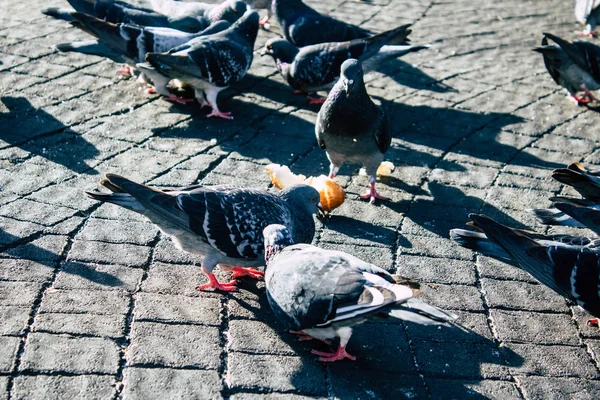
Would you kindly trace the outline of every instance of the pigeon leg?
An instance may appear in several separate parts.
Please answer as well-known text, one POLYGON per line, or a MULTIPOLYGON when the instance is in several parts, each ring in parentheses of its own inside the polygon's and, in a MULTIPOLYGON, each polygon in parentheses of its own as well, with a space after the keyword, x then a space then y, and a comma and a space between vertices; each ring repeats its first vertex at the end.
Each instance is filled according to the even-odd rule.
POLYGON ((597 318, 592 318, 588 320, 586 324, 588 326, 596 327, 600 327, 600 320, 597 318))
POLYGON ((206 99, 209 105, 212 109, 211 113, 207 114, 207 118, 216 117, 227 119, 234 119, 230 112, 222 112, 218 109, 217 100, 217 96, 220 90, 220 89, 216 90, 212 90, 208 89, 210 90, 205 91, 206 99))
POLYGON ((163 99, 175 102, 179 104, 185 104, 194 102, 194 99, 182 98, 184 97, 177 96, 171 93, 163 99))
POLYGON ((318 96, 314 95, 316 96, 307 95, 306 97, 308 101, 309 104, 323 104, 326 100, 326 98, 324 97, 318 96))
POLYGON ((233 273, 231 277, 233 279, 240 278, 238 277, 248 276, 255 279, 259 280, 264 276, 264 272, 256 270, 257 269, 251 268, 247 268, 236 267, 232 268, 233 273))
POLYGON ((319 340, 329 345, 331 343, 329 340, 316 338, 307 334, 302 331, 289 330, 289 333, 293 334, 298 335, 298 340, 301 341, 315 340, 319 340))
POLYGON ((598 101, 598 99, 594 96, 592 92, 589 91, 585 85, 586 84, 582 84, 581 86, 584 91, 584 95, 583 97, 588 99, 591 101, 598 101))
POLYGON ((259 20, 259 26, 263 27, 265 30, 269 30, 270 26, 269 22, 270 16, 271 15, 268 15, 259 20))
POLYGON ((132 76, 133 74, 129 65, 125 64, 123 64, 123 68, 117 70, 117 74, 124 76, 132 76))
POLYGON ((382 196, 378 194, 375 188, 375 177, 371 177, 370 180, 370 189, 364 194, 359 197, 362 199, 369 199, 371 204, 375 204, 375 199, 385 200, 389 200, 389 198, 382 196))
POLYGON ((589 103, 589 100, 583 97, 579 97, 575 94, 570 94, 568 97, 569 100, 573 102, 577 105, 585 104, 589 103))
POLYGON ((156 92, 156 90, 154 86, 151 87, 146 89, 145 92, 145 93, 150 94, 155 94, 156 92))
POLYGON ((339 171, 340 167, 335 166, 334 164, 330 164, 330 167, 329 178, 332 179, 336 176, 339 171))
POLYGON ((339 346, 335 352, 321 352, 316 350, 312 350, 312 354, 320 356, 319 360, 323 362, 332 362, 340 360, 347 358, 355 362, 356 357, 346 352, 346 346, 339 346))
POLYGON ((203 266, 202 271, 206 274, 209 280, 209 283, 203 284, 197 287, 197 290, 202 291, 211 288, 218 290, 229 292, 227 291, 236 291, 237 289, 235 286, 237 282, 233 281, 226 283, 220 283, 217 279, 212 272, 207 272, 203 266))

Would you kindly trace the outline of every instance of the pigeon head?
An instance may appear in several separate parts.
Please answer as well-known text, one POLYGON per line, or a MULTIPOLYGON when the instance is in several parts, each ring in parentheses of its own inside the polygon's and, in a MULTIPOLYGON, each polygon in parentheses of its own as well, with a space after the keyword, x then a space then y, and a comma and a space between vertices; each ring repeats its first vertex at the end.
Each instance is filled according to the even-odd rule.
POLYGON ((344 88, 346 92, 346 96, 349 96, 355 87, 361 87, 363 78, 363 71, 361 63, 355 59, 347 59, 341 66, 340 80, 342 80, 344 88))
POLYGON ((314 237, 315 231, 315 224, 312 215, 320 212, 321 208, 319 192, 312 187, 304 184, 294 184, 286 187, 278 194, 290 207, 293 211, 294 224, 292 233, 296 242, 301 243, 310 243, 314 237))
POLYGON ((280 38, 272 38, 266 42, 265 47, 261 53, 262 56, 268 55, 272 56, 276 60, 287 63, 292 63, 294 60, 294 58, 299 51, 297 47, 288 41, 284 39, 280 38))
POLYGON ((224 20, 233 23, 239 19, 247 10, 247 5, 243 1, 237 0, 227 0, 210 10, 208 17, 212 23, 214 23, 220 20, 224 20))
POLYGON ((264 228, 263 232, 265 251, 265 261, 267 265, 274 256, 284 248, 294 244, 292 236, 289 230, 284 225, 276 224, 272 224, 264 228))
POLYGON ((170 27, 184 32, 191 33, 196 33, 200 31, 204 28, 205 24, 198 20, 197 18, 193 17, 185 16, 187 17, 175 18, 170 18, 169 21, 170 27))
POLYGON ((246 38, 250 43, 254 44, 258 33, 259 25, 259 14, 255 11, 248 10, 244 13, 242 17, 235 22, 230 29, 236 31, 238 35, 246 38))

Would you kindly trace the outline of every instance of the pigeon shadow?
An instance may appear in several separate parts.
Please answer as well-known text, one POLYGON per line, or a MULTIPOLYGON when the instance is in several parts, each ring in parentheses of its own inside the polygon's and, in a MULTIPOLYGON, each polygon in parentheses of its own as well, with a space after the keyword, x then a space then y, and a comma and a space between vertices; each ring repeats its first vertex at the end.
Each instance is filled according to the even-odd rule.
MULTIPOLYGON (((61 255, 35 245, 32 242, 21 244, 22 241, 26 239, 19 238, 3 230, 0 230, 0 261, 16 260, 31 261, 41 266, 49 268, 47 272, 42 271, 44 275, 50 276, 58 266, 62 258, 61 255)), ((95 269, 93 266, 78 262, 69 261, 61 268, 61 272, 73 275, 77 275, 89 281, 99 285, 111 287, 122 287, 126 285, 121 279, 109 273, 95 269)))
MULTIPOLYGON (((299 356, 301 363, 287 378, 295 391, 308 395, 319 396, 329 396, 342 399, 361 398, 395 399, 402 398, 427 398, 429 390, 441 389, 440 386, 449 387, 453 398, 487 398, 469 386, 493 376, 504 376, 508 367, 517 367, 523 364, 523 358, 507 347, 499 348, 488 331, 481 333, 455 325, 437 326, 425 326, 393 319, 374 317, 365 323, 355 327, 348 346, 348 352, 357 357, 356 361, 343 360, 332 363, 321 363, 311 350, 330 351, 337 346, 336 341, 329 345, 315 340, 301 341, 287 330, 275 317, 264 294, 264 284, 246 279, 239 281, 240 292, 231 295, 228 308, 238 317, 260 321, 266 325, 261 334, 268 337, 272 345, 265 352, 282 356, 299 356), (329 381, 329 394, 325 389, 329 381), (429 388, 424 386, 423 377, 429 388)), ((233 336, 231 342, 244 343, 243 339, 233 336)), ((238 351, 253 351, 242 346, 238 351)))
POLYGON ((392 59, 377 67, 375 70, 376 71, 391 78, 397 83, 404 86, 419 90, 425 90, 439 93, 454 92, 458 92, 450 86, 442 83, 427 74, 420 69, 406 62, 399 59, 392 59))
POLYGON ((75 132, 68 130, 64 124, 50 114, 41 109, 36 109, 26 98, 5 96, 0 98, 0 105, 8 109, 8 113, 0 113, 0 123, 2 127, 0 134, 0 140, 5 142, 11 147, 17 147, 33 155, 42 157, 54 163, 59 164, 77 173, 95 175, 99 173, 84 161, 88 159, 92 159, 100 154, 97 148, 75 132), (39 136, 51 135, 45 138, 39 136))

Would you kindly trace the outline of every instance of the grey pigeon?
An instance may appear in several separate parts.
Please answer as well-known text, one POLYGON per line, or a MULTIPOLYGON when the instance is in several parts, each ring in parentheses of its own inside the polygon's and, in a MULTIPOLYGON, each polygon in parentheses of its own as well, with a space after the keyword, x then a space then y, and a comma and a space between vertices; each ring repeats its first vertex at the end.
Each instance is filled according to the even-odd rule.
POLYGON ((288 228, 281 225, 269 225, 264 231, 266 271, 265 276, 267 299, 276 317, 288 328, 299 334, 325 341, 339 337, 339 344, 336 351, 329 353, 313 351, 322 361, 331 362, 347 358, 356 359, 345 350, 352 333, 353 327, 377 316, 391 317, 420 324, 431 325, 454 321, 456 315, 427 304, 415 298, 419 291, 416 283, 390 274, 382 268, 340 251, 322 249, 308 244, 296 244, 288 228))
POLYGON ((221 112, 217 105, 217 97, 219 92, 242 79, 250 67, 253 59, 253 50, 258 30, 258 14, 254 11, 248 11, 228 29, 215 34, 196 38, 185 44, 174 48, 167 53, 147 53, 146 60, 162 75, 171 79, 179 79, 194 88, 195 97, 203 107, 207 105, 211 107, 213 111, 207 117, 233 118, 230 112, 221 112))
POLYGON ((259 25, 260 25, 267 29, 269 28, 269 21, 272 15, 272 0, 243 0, 248 6, 251 10, 257 10, 266 9, 268 14, 259 21, 259 25))
POLYGON ((587 42, 573 42, 562 39, 554 35, 545 32, 541 47, 534 48, 533 50, 542 54, 546 68, 553 79, 557 84, 563 87, 568 91, 570 98, 578 104, 586 104, 593 100, 598 100, 591 92, 600 89, 600 47, 587 42), (549 45, 548 39, 553 41, 558 45, 549 45), (580 96, 576 95, 581 92, 584 93, 580 96))
POLYGON ((333 42, 344 42, 359 38, 365 38, 374 34, 367 30, 322 14, 308 6, 300 0, 272 0, 272 12, 282 29, 286 39, 298 47, 302 47, 315 44, 333 42))
POLYGON ((200 185, 168 191, 161 191, 132 181, 119 175, 108 174, 100 183, 114 193, 86 192, 90 197, 99 201, 112 203, 146 216, 164 233, 170 237, 178 248, 191 253, 204 256, 201 266, 210 283, 199 286, 199 290, 211 288, 227 291, 235 290, 235 282, 219 283, 213 273, 214 267, 218 265, 223 269, 233 271, 233 278, 247 275, 258 279, 263 274, 250 267, 263 265, 263 230, 268 224, 279 223, 289 227, 295 241, 305 243, 310 242, 316 232, 312 215, 318 211, 319 193, 312 187, 305 185, 292 185, 275 194, 263 190, 222 186, 209 187, 200 185))
POLYGON ((370 190, 360 198, 369 199, 372 204, 376 198, 386 199, 375 191, 376 172, 383 159, 384 154, 390 146, 392 141, 390 122, 382 109, 371 100, 366 90, 363 79, 363 72, 360 61, 353 59, 348 59, 342 64, 340 78, 328 95, 318 114, 315 129, 318 144, 325 151, 330 162, 329 178, 333 178, 343 163, 359 164, 364 167, 369 178, 370 190))
POLYGON ((179 19, 189 17, 194 17, 201 21, 206 27, 220 20, 224 20, 232 24, 243 15, 247 9, 246 4, 240 0, 225 0, 224 2, 216 4, 197 2, 186 2, 170 0, 151 0, 153 10, 173 19, 179 19))
MULTIPOLYGON (((67 0, 76 11, 91 15, 109 22, 116 23, 125 23, 143 26, 163 27, 167 27, 187 32, 198 32, 205 28, 209 25, 209 22, 200 20, 194 17, 186 16, 175 18, 170 18, 164 15, 145 8, 136 7, 121 1, 89 0, 67 0)), ((41 10, 43 14, 59 19, 70 21, 75 20, 71 13, 73 10, 49 7, 41 10)))
POLYGON ((77 52, 107 57, 114 61, 126 64, 125 68, 118 72, 124 75, 133 75, 131 66, 144 61, 147 52, 166 52, 197 37, 208 35, 227 29, 230 25, 227 21, 219 21, 198 33, 187 33, 172 28, 154 27, 145 27, 120 23, 114 24, 89 15, 77 12, 72 13, 75 20, 70 23, 96 37, 97 41, 89 41, 60 44, 55 46, 60 52, 77 52))
POLYGON ((556 225, 580 227, 587 227, 598 233, 600 230, 594 223, 594 211, 600 210, 600 170, 589 170, 583 167, 579 162, 570 164, 567 168, 560 168, 553 171, 552 176, 555 180, 570 186, 582 195, 583 199, 579 199, 565 196, 557 196, 550 199, 554 204, 554 208, 544 209, 538 209, 530 210, 542 224, 549 225, 556 225), (582 219, 583 214, 587 216, 587 219, 582 219), (569 214, 569 210, 578 216, 569 214))
MULTIPOLYGON (((536 279, 560 295, 575 301, 585 310, 596 317, 600 317, 600 252, 586 247, 553 245, 542 244, 519 231, 505 226, 483 215, 470 214, 472 225, 485 233, 488 239, 495 243, 511 256, 516 263, 536 279)), ((588 324, 598 324, 598 318, 588 320, 588 324)))
POLYGON ((586 36, 590 36, 592 37, 596 35, 595 29, 597 25, 600 20, 600 8, 597 0, 575 0, 575 16, 578 22, 585 26, 584 30, 579 34, 586 36))
MULTIPOLYGON (((392 30, 376 35, 344 42, 336 42, 311 45, 299 48, 286 40, 278 38, 273 38, 267 41, 262 54, 272 56, 284 80, 295 90, 302 93, 309 93, 321 90, 330 90, 339 77, 341 65, 346 59, 355 58, 362 62, 365 74, 386 61, 427 48, 430 46, 392 45, 386 45, 390 42, 406 43, 408 35, 411 31, 408 24, 392 30)), ((322 103, 325 99, 316 99, 310 96, 308 98, 311 104, 322 103)))

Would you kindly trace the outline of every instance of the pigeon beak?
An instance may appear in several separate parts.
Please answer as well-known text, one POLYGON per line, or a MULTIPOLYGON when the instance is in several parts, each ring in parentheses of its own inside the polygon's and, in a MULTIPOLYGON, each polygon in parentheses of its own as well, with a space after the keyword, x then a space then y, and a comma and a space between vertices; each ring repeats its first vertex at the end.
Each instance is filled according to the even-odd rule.
POLYGON ((260 55, 263 56, 264 56, 268 55, 268 51, 265 47, 264 49, 260 51, 260 55))
POLYGON ((317 205, 318 210, 317 217, 320 219, 324 219, 329 216, 329 213, 323 209, 322 204, 319 202, 317 205))
POLYGON ((348 97, 350 92, 352 91, 354 85, 354 81, 352 80, 345 80, 344 83, 346 93, 346 97, 348 97))

